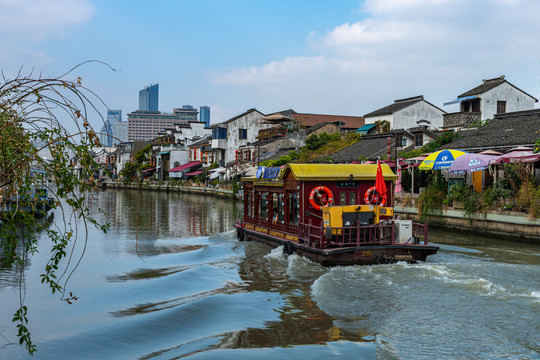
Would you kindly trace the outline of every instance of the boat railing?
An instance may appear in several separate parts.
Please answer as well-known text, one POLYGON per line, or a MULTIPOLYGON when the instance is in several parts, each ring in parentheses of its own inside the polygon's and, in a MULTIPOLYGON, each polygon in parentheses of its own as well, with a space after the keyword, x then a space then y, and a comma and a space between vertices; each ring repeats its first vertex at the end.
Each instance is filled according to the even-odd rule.
POLYGON ((299 242, 308 246, 319 248, 359 246, 378 245, 390 245, 394 243, 395 234, 394 233, 395 229, 392 223, 371 225, 367 226, 363 225, 359 225, 354 227, 337 227, 325 229, 321 226, 317 226, 312 224, 299 223, 299 242))
POLYGON ((299 243, 312 247, 321 248, 325 248, 326 246, 325 239, 323 235, 323 227, 314 225, 311 223, 305 223, 299 222, 298 227, 298 233, 299 243))
POLYGON ((416 244, 418 244, 423 241, 424 245, 428 245, 428 237, 427 233, 428 231, 428 227, 427 223, 421 223, 413 222, 412 225, 412 231, 415 245, 416 244))
POLYGON ((395 235, 394 233, 395 229, 392 223, 370 225, 359 225, 352 227, 333 228, 328 230, 326 236, 329 246, 345 247, 352 246, 386 245, 391 245, 394 243, 395 235))
MULTIPOLYGON (((317 226, 310 223, 299 223, 298 231, 299 239, 299 243, 309 246, 318 248, 339 247, 364 246, 374 246, 393 245, 398 243, 396 229, 392 221, 388 221, 372 225, 360 225, 349 227, 335 227, 326 229, 321 226, 317 226)), ((422 242, 427 245, 427 224, 413 223, 413 230, 414 244, 418 244, 422 242)))

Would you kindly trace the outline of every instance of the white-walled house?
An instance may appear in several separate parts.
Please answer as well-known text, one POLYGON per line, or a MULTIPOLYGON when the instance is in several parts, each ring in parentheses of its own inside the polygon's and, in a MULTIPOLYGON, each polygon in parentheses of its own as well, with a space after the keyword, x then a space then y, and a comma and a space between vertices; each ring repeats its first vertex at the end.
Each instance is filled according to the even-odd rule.
POLYGON ((215 152, 216 157, 215 161, 221 166, 224 166, 235 161, 236 151, 242 148, 243 153, 249 151, 251 155, 254 150, 252 144, 257 141, 257 136, 260 130, 269 127, 269 125, 262 123, 262 119, 265 115, 255 109, 250 109, 245 112, 226 121, 212 126, 212 148, 215 152))
POLYGON ((194 121, 190 121, 186 124, 175 124, 175 128, 167 131, 173 134, 175 139, 175 144, 182 144, 188 146, 193 142, 201 139, 212 134, 212 129, 207 127, 206 128, 206 123, 202 122, 194 121))
POLYGON ((156 155, 156 172, 159 179, 164 180, 170 176, 169 170, 189 162, 189 153, 188 146, 192 143, 198 141, 203 138, 210 136, 211 132, 210 128, 206 127, 206 123, 197 121, 190 121, 187 123, 175 123, 173 128, 167 129, 161 135, 159 139, 161 143, 160 150, 156 155))
POLYGON ((497 78, 482 80, 482 84, 460 95, 455 99, 444 104, 445 106, 460 103, 460 112, 449 113, 444 116, 444 128, 458 128, 470 126, 472 124, 489 119, 493 119, 496 114, 529 110, 534 109, 535 103, 539 101, 532 96, 508 82, 504 75, 497 78))
POLYGON ((420 121, 431 129, 435 130, 443 128, 443 116, 446 112, 425 100, 423 95, 414 97, 396 100, 395 99, 394 103, 364 115, 365 120, 365 124, 373 124, 377 122, 387 120, 390 124, 390 129, 407 129, 417 127, 420 121))
POLYGON ((188 146, 189 152, 189 161, 199 161, 203 163, 203 166, 210 166, 214 161, 214 156, 215 158, 214 152, 211 147, 211 136, 209 135, 202 139, 192 143, 188 146))

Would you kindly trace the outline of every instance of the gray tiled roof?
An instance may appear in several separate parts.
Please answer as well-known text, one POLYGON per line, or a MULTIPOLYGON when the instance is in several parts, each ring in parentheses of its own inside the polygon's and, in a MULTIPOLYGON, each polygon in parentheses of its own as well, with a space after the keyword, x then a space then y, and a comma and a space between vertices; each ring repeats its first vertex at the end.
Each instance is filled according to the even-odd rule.
MULTIPOLYGON (((388 136, 377 136, 371 137, 368 135, 363 137, 360 141, 333 154, 331 157, 334 163, 349 163, 353 161, 358 161, 361 156, 362 156, 368 159, 375 159, 378 157, 382 157, 387 154, 388 142, 388 136)), ((391 145, 391 151, 393 156, 394 141, 392 136, 391 145)))
POLYGON ((398 111, 416 103, 424 100, 423 95, 419 96, 397 100, 395 100, 393 104, 384 107, 364 115, 364 117, 369 117, 387 115, 392 114, 398 111))
POLYGON ((533 145, 540 135, 537 131, 540 130, 540 109, 502 114, 497 114, 494 119, 484 126, 474 129, 461 131, 461 137, 448 144, 441 147, 441 149, 449 148, 470 150, 473 151, 487 148, 494 149, 503 149, 525 145, 533 145))
POLYGON ((503 76, 496 78, 492 79, 482 80, 483 82, 482 84, 460 95, 458 95, 458 98, 469 96, 477 95, 481 94, 498 86, 504 82, 505 82, 505 77, 503 74, 503 76))
POLYGON ((279 159, 283 156, 285 156, 289 154, 289 152, 295 150, 293 149, 279 149, 278 151, 271 156, 267 157, 261 157, 260 161, 273 160, 275 160, 279 159))
POLYGON ((201 145, 210 144, 211 139, 212 139, 211 135, 207 135, 201 139, 194 142, 190 145, 190 147, 197 146, 201 145))

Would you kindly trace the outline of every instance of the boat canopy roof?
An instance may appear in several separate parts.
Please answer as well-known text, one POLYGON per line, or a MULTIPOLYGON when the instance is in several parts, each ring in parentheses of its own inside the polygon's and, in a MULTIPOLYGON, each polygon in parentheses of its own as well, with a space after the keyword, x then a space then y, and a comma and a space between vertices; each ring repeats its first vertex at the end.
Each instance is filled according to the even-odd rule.
MULTIPOLYGON (((281 173, 279 179, 285 179, 290 171, 296 180, 303 181, 325 181, 364 180, 368 180, 375 181, 377 172, 378 164, 287 164, 281 173)), ((382 174, 385 180, 397 180, 398 176, 393 172, 387 164, 381 163, 382 174)))

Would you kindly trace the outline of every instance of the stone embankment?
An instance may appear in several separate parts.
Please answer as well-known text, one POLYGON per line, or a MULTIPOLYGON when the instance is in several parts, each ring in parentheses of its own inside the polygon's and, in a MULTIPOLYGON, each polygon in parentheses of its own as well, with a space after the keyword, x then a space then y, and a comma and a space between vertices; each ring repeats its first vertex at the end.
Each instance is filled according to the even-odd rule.
MULTIPOLYGON (((441 211, 441 213, 433 216, 429 219, 428 224, 451 230, 462 231, 483 235, 490 235, 502 238, 540 244, 540 219, 529 219, 526 213, 505 211, 505 212, 490 211, 480 214, 476 214, 469 218, 463 210, 449 208, 441 211)), ((394 213, 404 218, 418 220, 419 216, 416 207, 395 205, 394 208, 394 213)))
MULTIPOLYGON (((470 217, 463 211, 459 209, 448 208, 442 210, 439 214, 432 216, 427 224, 451 230, 460 231, 482 235, 490 235, 502 238, 540 244, 540 219, 529 219, 526 214, 519 212, 506 211, 504 212, 490 211, 470 217)), ((230 187, 217 188, 213 187, 176 185, 151 183, 143 183, 139 184, 107 181, 101 184, 106 188, 116 188, 140 190, 180 192, 240 199, 242 190, 236 195, 230 187)), ((411 219, 420 221, 417 208, 413 206, 394 205, 394 213, 405 219, 411 219)))
POLYGON ((191 186, 175 185, 164 183, 165 184, 149 183, 144 182, 142 183, 128 183, 107 181, 102 183, 103 188, 116 188, 123 189, 142 190, 161 191, 176 192, 195 193, 193 194, 211 195, 221 197, 235 198, 235 195, 232 189, 227 187, 222 188, 198 186, 191 186))

